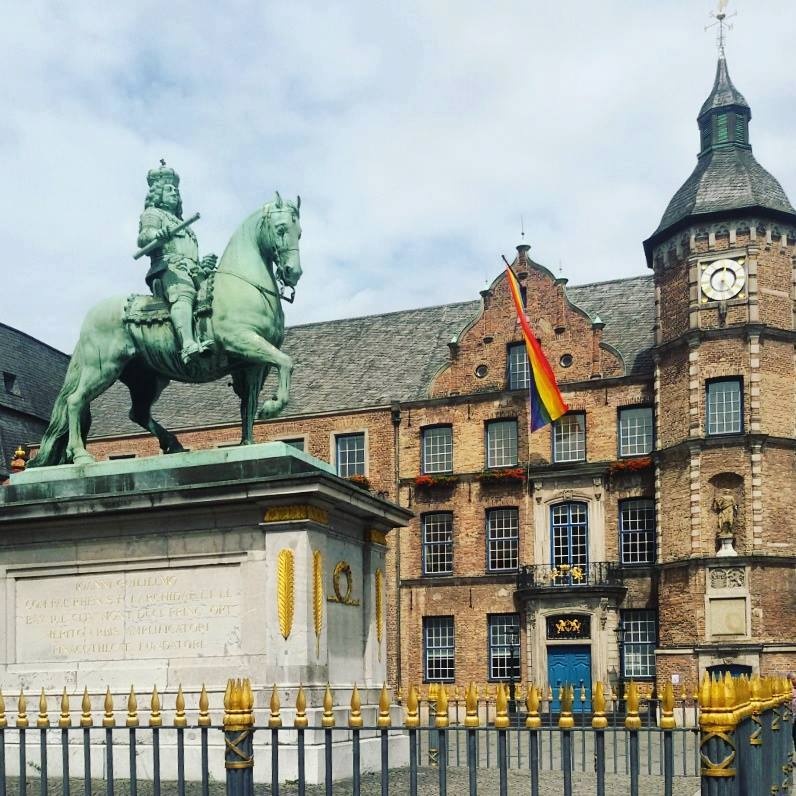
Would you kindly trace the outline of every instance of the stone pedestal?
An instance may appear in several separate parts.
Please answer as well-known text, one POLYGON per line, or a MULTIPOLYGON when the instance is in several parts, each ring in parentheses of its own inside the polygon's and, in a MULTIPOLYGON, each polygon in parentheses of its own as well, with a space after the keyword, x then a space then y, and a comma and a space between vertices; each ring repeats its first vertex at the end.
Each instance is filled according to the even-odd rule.
MULTIPOLYGON (((144 725, 153 683, 161 693, 165 723, 169 723, 178 686, 185 692, 189 722, 194 723, 201 686, 207 687, 214 724, 220 723, 223 691, 228 677, 251 677, 258 725, 265 723, 272 684, 277 683, 286 726, 291 723, 298 684, 305 684, 311 726, 320 725, 321 692, 329 681, 342 723, 354 682, 360 687, 364 714, 375 713, 379 690, 386 679, 385 533, 408 520, 411 514, 335 476, 330 466, 279 442, 262 445, 32 470, 16 475, 0 493, 0 675, 5 692, 44 690, 53 696, 67 686, 75 712, 85 685, 93 695, 97 720, 105 687, 113 692, 120 724, 131 682, 136 686, 144 725)), ((402 737, 396 737, 396 756, 401 757, 402 737)))

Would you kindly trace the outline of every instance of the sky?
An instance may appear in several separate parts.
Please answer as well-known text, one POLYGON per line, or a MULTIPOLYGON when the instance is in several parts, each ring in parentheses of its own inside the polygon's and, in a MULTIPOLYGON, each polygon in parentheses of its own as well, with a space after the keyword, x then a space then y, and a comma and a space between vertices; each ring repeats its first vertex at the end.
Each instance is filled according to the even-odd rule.
MULTIPOLYGON (((709 0, 605 0, 599 3, 542 0, 346 2, 199 0, 58 3, 31 0, 6 6, 0 31, 0 175, 0 240, 4 260, 0 282, 0 321, 71 352, 87 309, 106 296, 145 292, 146 260, 132 260, 149 169, 162 157, 180 173, 184 213, 202 212, 195 227, 202 253, 221 253, 238 224, 278 190, 286 197, 302 196, 302 275, 294 304, 286 307, 288 325, 469 300, 501 271, 501 253, 510 258, 521 239, 521 218, 533 259, 578 284, 647 274, 641 242, 653 232, 670 198, 694 168, 699 141, 695 117, 713 83, 717 54, 714 31, 704 31, 716 3, 709 0)), ((796 201, 796 81, 796 18, 792 0, 734 0, 726 52, 731 76, 752 107, 750 135, 756 157, 796 201)))

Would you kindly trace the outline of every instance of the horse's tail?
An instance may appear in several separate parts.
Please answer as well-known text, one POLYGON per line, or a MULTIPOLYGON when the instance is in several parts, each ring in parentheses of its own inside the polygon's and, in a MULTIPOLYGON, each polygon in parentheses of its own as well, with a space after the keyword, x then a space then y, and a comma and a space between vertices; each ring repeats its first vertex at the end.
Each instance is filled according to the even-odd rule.
POLYGON ((67 400, 79 383, 81 372, 78 346, 75 351, 68 366, 63 385, 55 402, 50 421, 42 439, 39 449, 35 457, 28 463, 27 467, 31 468, 57 465, 66 463, 66 451, 69 435, 67 400))

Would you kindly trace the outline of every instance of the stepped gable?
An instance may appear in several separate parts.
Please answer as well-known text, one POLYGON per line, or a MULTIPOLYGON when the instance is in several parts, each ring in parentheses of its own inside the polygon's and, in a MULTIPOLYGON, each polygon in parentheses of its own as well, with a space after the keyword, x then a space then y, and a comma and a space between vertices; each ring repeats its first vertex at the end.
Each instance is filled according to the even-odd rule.
POLYGON ((69 360, 67 355, 19 330, 0 323, 0 476, 7 473, 10 460, 18 445, 38 442, 49 420, 53 404, 62 384, 69 360))

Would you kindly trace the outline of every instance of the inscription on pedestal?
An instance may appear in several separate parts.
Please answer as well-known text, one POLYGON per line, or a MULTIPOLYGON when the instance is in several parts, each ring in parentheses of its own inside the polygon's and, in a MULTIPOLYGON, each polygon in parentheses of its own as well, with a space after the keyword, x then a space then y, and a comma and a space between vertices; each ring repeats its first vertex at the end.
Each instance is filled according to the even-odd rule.
POLYGON ((238 565, 217 565, 204 567, 147 570, 119 573, 23 578, 16 579, 16 658, 18 662, 81 660, 111 660, 234 654, 240 652, 240 574, 238 565))

